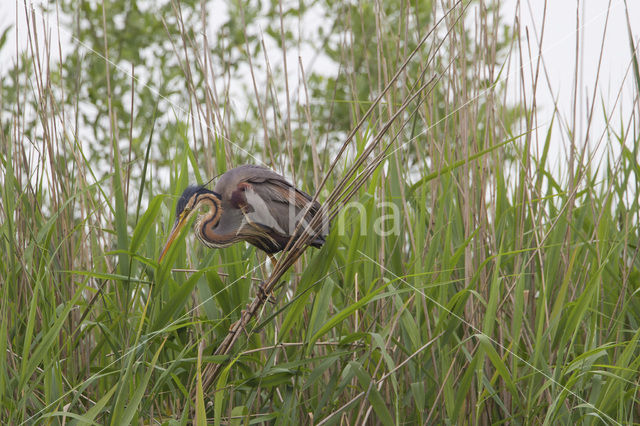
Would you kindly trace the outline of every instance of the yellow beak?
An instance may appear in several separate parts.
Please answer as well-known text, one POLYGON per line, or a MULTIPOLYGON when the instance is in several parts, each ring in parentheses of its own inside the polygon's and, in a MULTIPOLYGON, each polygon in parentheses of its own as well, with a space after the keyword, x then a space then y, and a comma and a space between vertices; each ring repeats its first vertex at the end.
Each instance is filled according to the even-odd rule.
POLYGON ((168 251, 171 245, 175 240, 186 223, 187 223, 188 215, 182 213, 175 223, 172 229, 168 239, 163 249, 158 262, 161 262, 164 257, 168 251))

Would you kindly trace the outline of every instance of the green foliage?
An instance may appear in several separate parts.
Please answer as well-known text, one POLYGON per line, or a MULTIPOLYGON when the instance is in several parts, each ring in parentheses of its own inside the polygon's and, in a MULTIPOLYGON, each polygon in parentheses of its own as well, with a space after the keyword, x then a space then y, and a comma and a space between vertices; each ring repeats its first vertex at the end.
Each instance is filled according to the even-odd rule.
MULTIPOLYGON (((632 423, 638 420, 640 269, 638 224, 640 168, 637 136, 624 130, 609 134, 611 154, 595 165, 579 154, 569 176, 550 168, 549 153, 556 120, 545 130, 540 158, 529 154, 534 121, 524 105, 501 105, 505 60, 518 40, 504 34, 498 8, 473 2, 482 21, 472 34, 468 20, 475 16, 462 6, 448 13, 429 1, 344 4, 336 1, 230 3, 214 37, 204 38, 203 25, 219 5, 168 1, 156 6, 115 0, 102 3, 61 1, 60 8, 73 47, 60 64, 45 71, 28 51, 2 81, 2 121, 0 233, 0 423, 48 423, 287 424, 632 423), (247 328, 229 356, 211 356, 273 267, 259 251, 242 244, 220 250, 205 249, 186 231, 160 263, 157 258, 172 224, 176 198, 190 181, 205 182, 228 167, 246 162, 268 163, 336 212, 327 243, 319 250, 310 248, 285 276, 275 298, 247 328), (300 88, 284 70, 282 45, 289 50, 306 43, 336 65, 336 72, 307 68, 300 88), (213 391, 203 389, 202 372, 208 363, 223 363, 213 391), (399 78, 356 130, 356 125, 413 51, 399 78), (326 21, 309 33, 297 30, 309 17, 326 21), (346 187, 358 205, 336 197, 346 187), (254 92, 252 79, 240 80, 252 72, 261 85, 254 92), (354 136, 341 155, 342 144, 354 128, 354 136), (419 42, 436 25, 426 44, 419 42)), ((582 145, 571 135, 565 135, 578 153, 582 145)), ((36 18, 29 31, 42 31, 36 18)))

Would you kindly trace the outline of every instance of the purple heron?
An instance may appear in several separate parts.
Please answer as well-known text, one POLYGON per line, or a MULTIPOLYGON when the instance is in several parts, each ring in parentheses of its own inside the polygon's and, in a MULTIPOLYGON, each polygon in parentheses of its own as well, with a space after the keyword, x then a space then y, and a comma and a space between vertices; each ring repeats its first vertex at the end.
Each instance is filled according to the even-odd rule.
MULTIPOLYGON (((222 173, 212 192, 203 186, 190 186, 185 189, 176 205, 176 220, 161 254, 160 261, 165 256, 171 245, 192 216, 202 208, 209 210, 199 216, 194 227, 195 234, 204 245, 213 248, 223 248, 240 241, 245 241, 266 252, 273 260, 272 255, 284 249, 292 236, 295 242, 304 232, 317 234, 306 226, 321 207, 317 201, 311 203, 312 197, 295 187, 282 176, 268 168, 252 165, 243 165, 222 173)), ((324 244, 327 226, 309 242, 311 246, 318 248, 324 244)))

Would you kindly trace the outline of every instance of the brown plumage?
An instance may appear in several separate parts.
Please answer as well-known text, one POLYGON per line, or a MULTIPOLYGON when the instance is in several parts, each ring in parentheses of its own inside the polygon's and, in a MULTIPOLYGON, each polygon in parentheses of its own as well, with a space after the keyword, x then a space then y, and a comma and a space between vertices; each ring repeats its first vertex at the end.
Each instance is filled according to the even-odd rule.
MULTIPOLYGON (((300 237, 313 216, 321 207, 317 201, 310 205, 312 197, 292 185, 283 177, 270 169, 253 165, 243 165, 228 171, 219 177, 213 191, 207 189, 202 186, 190 186, 185 189, 176 206, 176 221, 160 258, 164 257, 171 244, 192 215, 202 207, 208 208, 208 212, 198 217, 195 227, 197 237, 208 247, 217 248, 226 247, 238 241, 246 241, 271 255, 284 249, 292 236, 296 239, 300 237), (303 215, 307 206, 309 210, 303 215)), ((326 227, 309 244, 315 247, 320 247, 325 243, 326 227)))

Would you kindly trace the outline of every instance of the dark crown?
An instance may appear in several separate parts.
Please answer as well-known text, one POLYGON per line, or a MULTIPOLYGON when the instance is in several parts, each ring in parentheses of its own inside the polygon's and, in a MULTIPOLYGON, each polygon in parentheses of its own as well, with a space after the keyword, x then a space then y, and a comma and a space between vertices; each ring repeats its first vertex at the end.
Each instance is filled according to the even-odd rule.
POLYGON ((221 198, 220 195, 213 191, 208 190, 204 186, 196 185, 190 185, 184 190, 178 201, 176 205, 176 218, 183 211, 189 201, 195 194, 200 193, 207 193, 214 194, 216 197, 221 198))

